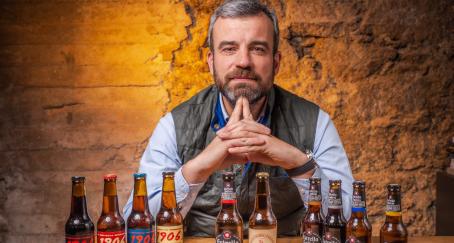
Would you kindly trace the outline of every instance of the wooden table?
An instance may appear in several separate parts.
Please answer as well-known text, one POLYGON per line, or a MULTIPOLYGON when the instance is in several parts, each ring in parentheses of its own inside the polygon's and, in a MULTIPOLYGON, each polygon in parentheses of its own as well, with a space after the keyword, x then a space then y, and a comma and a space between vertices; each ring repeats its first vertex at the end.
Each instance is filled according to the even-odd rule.
MULTIPOLYGON (((408 243, 454 243, 454 236, 430 236, 426 237, 411 237, 408 239, 408 243)), ((186 237, 184 240, 185 243, 212 243, 216 241, 212 238, 202 238, 186 237)), ((302 242, 302 238, 298 237, 291 237, 287 238, 278 238, 277 242, 280 243, 300 243, 302 242)), ((379 239, 378 237, 374 237, 372 242, 375 243, 379 243, 379 239)), ((248 240, 244 240, 243 243, 248 243, 248 240)))

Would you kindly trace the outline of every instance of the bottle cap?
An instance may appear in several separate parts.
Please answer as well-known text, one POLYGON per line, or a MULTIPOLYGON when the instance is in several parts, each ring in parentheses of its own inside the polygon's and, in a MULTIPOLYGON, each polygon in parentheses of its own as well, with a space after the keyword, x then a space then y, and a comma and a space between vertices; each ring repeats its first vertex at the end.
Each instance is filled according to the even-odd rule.
POLYGON ((146 173, 134 173, 134 178, 136 179, 141 178, 145 178, 146 177, 146 173))
POLYGON ((171 171, 166 171, 161 173, 163 174, 161 175, 166 176, 174 176, 175 172, 171 171))
POLYGON ((72 182, 83 182, 85 181, 85 177, 83 176, 72 176, 72 182))
POLYGON ((258 172, 257 174, 256 172, 256 177, 259 178, 267 179, 269 177, 269 173, 267 172, 258 172))
POLYGON ((106 174, 105 176, 104 174, 104 179, 107 180, 113 180, 117 179, 117 175, 115 174, 106 174))

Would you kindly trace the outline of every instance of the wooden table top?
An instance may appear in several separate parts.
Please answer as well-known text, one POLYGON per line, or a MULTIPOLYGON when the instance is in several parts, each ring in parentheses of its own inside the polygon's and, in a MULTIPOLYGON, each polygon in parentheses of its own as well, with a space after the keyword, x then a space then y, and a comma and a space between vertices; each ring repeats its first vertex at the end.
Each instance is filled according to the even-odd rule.
MULTIPOLYGON (((409 237, 408 242, 409 243, 454 243, 454 236, 429 236, 425 237, 409 237)), ((192 243, 212 243, 216 241, 212 238, 202 238, 190 237, 186 237, 183 242, 192 243)), ((299 237, 289 237, 287 238, 278 238, 277 242, 280 243, 301 243, 303 238, 299 237)), ((375 243, 379 243, 379 239, 378 237, 374 237, 372 242, 375 243)), ((243 243, 248 243, 248 240, 244 240, 243 243)))

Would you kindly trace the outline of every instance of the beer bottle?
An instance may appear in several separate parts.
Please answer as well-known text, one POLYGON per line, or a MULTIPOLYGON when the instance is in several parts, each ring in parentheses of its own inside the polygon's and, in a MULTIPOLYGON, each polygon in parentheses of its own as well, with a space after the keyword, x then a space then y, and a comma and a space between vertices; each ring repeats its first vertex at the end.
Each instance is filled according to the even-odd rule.
POLYGON ((255 205, 254 210, 250 217, 249 222, 249 231, 248 229, 249 241, 251 243, 275 243, 277 238, 277 220, 272 210, 270 195, 269 182, 269 174, 266 172, 258 172, 256 175, 256 188, 255 205))
POLYGON ((386 214, 385 222, 380 231, 380 243, 406 243, 408 235, 406 228, 402 220, 401 205, 400 184, 390 184, 387 186, 388 192, 386 214))
POLYGON ((74 176, 72 179, 72 187, 71 208, 70 215, 65 225, 65 243, 94 243, 94 225, 89 216, 87 212, 86 198, 85 187, 85 177, 78 176, 74 176))
POLYGON ((352 213, 350 218, 347 223, 346 230, 347 242, 358 243, 371 243, 372 229, 367 217, 366 205, 365 186, 365 181, 354 181, 353 184, 352 207, 352 213))
POLYGON ((157 227, 157 242, 162 242, 166 243, 170 242, 175 243, 183 243, 183 218, 178 210, 177 206, 175 193, 174 172, 163 172, 163 181, 162 194, 161 207, 159 211, 156 219, 157 227))
POLYGON ((328 212, 326 218, 325 216, 323 242, 328 243, 342 243, 346 241, 346 222, 344 216, 343 217, 342 203, 341 180, 329 180, 328 206, 328 212))
POLYGON ((308 208, 302 222, 302 227, 303 243, 321 243, 322 239, 321 238, 323 234, 323 217, 321 213, 321 178, 309 178, 310 184, 309 193, 308 208))
POLYGON ((142 173, 134 173, 134 187, 133 204, 131 213, 127 220, 127 233, 128 243, 150 243, 154 242, 154 220, 149 210, 148 203, 147 191, 146 182, 146 174, 142 173))
POLYGON ((116 182, 117 176, 114 174, 108 174, 104 176, 104 187, 103 204, 101 216, 99 218, 97 224, 97 243, 107 243, 112 242, 125 243, 125 222, 120 214, 118 204, 118 199, 117 195, 116 182))
POLYGON ((234 181, 234 174, 231 172, 225 172, 223 175, 223 191, 221 195, 221 209, 216 219, 215 232, 216 243, 239 243, 243 241, 243 221, 241 216, 238 210, 236 202, 236 195, 234 181))

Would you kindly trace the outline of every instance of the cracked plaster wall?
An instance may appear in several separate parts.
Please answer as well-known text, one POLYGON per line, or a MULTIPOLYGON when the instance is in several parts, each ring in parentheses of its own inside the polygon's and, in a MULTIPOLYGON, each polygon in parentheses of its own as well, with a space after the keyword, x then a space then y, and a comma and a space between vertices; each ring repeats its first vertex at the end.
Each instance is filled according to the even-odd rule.
MULTIPOLYGON (((219 1, 3 1, 0 5, 0 171, 0 242, 57 242, 63 239, 63 227, 69 212, 70 178, 73 174, 87 176, 88 207, 92 219, 95 223, 101 210, 102 175, 109 172, 119 173, 119 204, 123 206, 132 187, 131 174, 137 169, 138 161, 159 118, 172 108, 212 82, 205 61, 206 52, 205 41, 209 16, 219 1)), ((339 132, 350 160, 354 176, 367 182, 369 215, 376 235, 383 220, 386 184, 392 182, 402 183, 404 218, 411 235, 430 235, 435 233, 435 173, 446 167, 448 142, 453 135, 452 118, 453 48, 453 7, 449 0, 355 1, 327 0, 313 1, 293 0, 289 1, 266 1, 275 9, 280 21, 283 62, 276 83, 318 104, 330 114, 339 132)))

